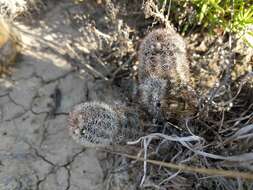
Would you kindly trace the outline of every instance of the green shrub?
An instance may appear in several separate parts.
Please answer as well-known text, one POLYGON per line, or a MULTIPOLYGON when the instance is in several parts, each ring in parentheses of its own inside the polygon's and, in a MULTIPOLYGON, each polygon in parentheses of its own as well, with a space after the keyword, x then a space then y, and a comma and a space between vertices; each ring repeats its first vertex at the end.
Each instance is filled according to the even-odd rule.
POLYGON ((167 5, 170 9, 171 20, 178 25, 181 32, 186 33, 197 27, 199 27, 211 33, 219 33, 228 32, 237 34, 241 38, 246 41, 249 45, 253 46, 247 39, 246 36, 248 35, 253 37, 253 33, 252 29, 253 23, 253 1, 249 0, 245 1, 246 0, 187 0, 185 1, 171 0, 171 2, 165 0, 160 0, 161 5, 166 1, 167 5))

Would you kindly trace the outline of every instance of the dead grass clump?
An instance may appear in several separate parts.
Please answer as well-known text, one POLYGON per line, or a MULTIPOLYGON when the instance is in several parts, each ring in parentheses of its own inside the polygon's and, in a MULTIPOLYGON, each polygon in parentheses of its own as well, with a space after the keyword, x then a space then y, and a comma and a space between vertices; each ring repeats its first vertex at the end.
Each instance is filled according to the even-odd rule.
POLYGON ((89 14, 85 14, 85 16, 81 17, 77 14, 69 11, 71 22, 83 35, 83 38, 77 42, 73 42, 68 46, 69 50, 69 54, 72 60, 80 60, 80 64, 75 64, 77 67, 86 69, 96 78, 101 78, 105 80, 115 81, 116 78, 121 78, 128 77, 133 65, 133 60, 135 56, 135 48, 137 39, 135 37, 137 32, 122 18, 125 10, 119 8, 119 3, 115 3, 111 1, 106 1, 97 3, 93 1, 87 5, 87 2, 80 3, 80 6, 83 7, 83 11, 88 11, 89 14), (100 16, 96 16, 97 12, 101 14, 100 16), (87 38, 90 41, 87 45, 87 38), (82 62, 85 58, 86 63, 82 62), (87 59, 89 63, 87 65, 87 59), (82 48, 87 47, 89 48, 82 48))

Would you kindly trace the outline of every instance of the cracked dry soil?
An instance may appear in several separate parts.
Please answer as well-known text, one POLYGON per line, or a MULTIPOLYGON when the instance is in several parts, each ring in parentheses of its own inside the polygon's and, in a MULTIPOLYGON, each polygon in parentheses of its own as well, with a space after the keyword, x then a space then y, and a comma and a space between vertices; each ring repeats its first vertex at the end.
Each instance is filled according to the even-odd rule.
MULTIPOLYGON (((94 149, 85 149, 81 146, 75 143, 68 134, 67 126, 67 114, 74 105, 87 100, 102 99, 111 96, 106 94, 108 88, 104 85, 96 85, 101 83, 101 81, 96 80, 84 71, 80 72, 75 70, 61 54, 56 50, 63 49, 70 40, 75 37, 78 41, 76 31, 71 25, 63 8, 69 6, 68 2, 61 1, 57 6, 51 8, 38 23, 32 25, 26 24, 18 24, 21 30, 25 48, 19 58, 11 76, 0 79, 0 190, 96 190, 103 189, 103 178, 104 174, 94 149)), ((86 49, 94 49, 95 40, 91 46, 87 46, 86 49)))

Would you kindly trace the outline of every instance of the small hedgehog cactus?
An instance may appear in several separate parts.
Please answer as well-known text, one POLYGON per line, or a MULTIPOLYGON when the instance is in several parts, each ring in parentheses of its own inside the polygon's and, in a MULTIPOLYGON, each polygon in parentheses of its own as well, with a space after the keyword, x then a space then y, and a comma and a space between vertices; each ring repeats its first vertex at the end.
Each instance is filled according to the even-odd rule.
MULTIPOLYGON (((140 103, 150 114, 154 118, 160 120, 171 118, 181 118, 193 114, 197 104, 195 91, 190 86, 190 74, 188 62, 186 56, 186 47, 182 38, 174 31, 167 29, 159 29, 153 31, 145 37, 140 47, 139 56, 139 60, 140 64, 138 69, 139 85, 138 91, 140 103)), ((75 106, 73 110, 69 115, 69 127, 72 137, 78 142, 86 146, 97 144, 106 146, 125 143, 126 141, 136 139, 141 133, 139 112, 123 105, 116 104, 112 105, 96 102, 87 102, 82 104, 75 106)))
POLYGON ((139 85, 140 97, 141 97, 140 102, 148 111, 154 118, 160 118, 160 112, 159 112, 161 105, 161 97, 165 97, 167 92, 166 93, 167 80, 162 79, 153 77, 148 77, 139 85))
POLYGON ((140 62, 139 66, 138 75, 141 82, 148 77, 157 77, 165 79, 173 83, 188 83, 190 75, 189 70, 189 65, 186 56, 186 46, 183 38, 171 29, 158 29, 149 33, 143 40, 140 46, 139 55, 139 62, 140 62))
POLYGON ((157 29, 148 34, 141 43, 139 53, 138 78, 139 76, 139 88, 140 102, 153 117, 161 116, 165 118, 174 117, 184 117, 193 114, 197 103, 195 94, 190 85, 190 77, 189 64, 186 55, 186 46, 183 38, 171 29, 157 29))
POLYGON ((87 102, 78 105, 74 107, 73 111, 69 115, 69 130, 71 135, 77 142, 87 146, 97 144, 105 146, 116 144, 121 144, 128 140, 136 135, 139 128, 139 119, 137 114, 130 111, 130 109, 119 105, 115 106, 111 106, 107 104, 103 103, 95 102, 87 102))

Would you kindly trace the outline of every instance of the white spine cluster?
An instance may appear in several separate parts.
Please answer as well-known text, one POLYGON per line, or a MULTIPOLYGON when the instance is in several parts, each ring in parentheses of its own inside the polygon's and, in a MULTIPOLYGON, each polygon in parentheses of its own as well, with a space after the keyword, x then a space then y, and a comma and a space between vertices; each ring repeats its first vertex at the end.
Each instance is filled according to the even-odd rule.
POLYGON ((126 139, 137 131, 133 125, 138 125, 138 116, 128 112, 123 106, 121 107, 118 105, 114 107, 104 103, 94 102, 85 102, 87 103, 80 104, 74 107, 73 111, 70 112, 69 117, 69 128, 71 136, 78 142, 84 145, 100 144, 105 146, 115 144, 119 144, 125 141, 126 139), (134 122, 131 121, 134 120, 134 122))
POLYGON ((175 101, 173 106, 168 105, 170 101, 169 100, 170 94, 174 96, 179 97, 179 101, 184 100, 185 94, 179 94, 183 91, 177 90, 183 88, 189 84, 190 79, 189 64, 187 60, 186 51, 186 46, 184 41, 182 37, 174 31, 169 29, 158 29, 151 32, 145 37, 140 46, 139 55, 138 75, 139 79, 139 86, 140 102, 154 118, 161 115, 169 115, 161 112, 178 112, 178 109, 183 109, 176 106, 175 101))
POLYGON ((190 75, 189 72, 189 64, 187 60, 186 53, 186 46, 183 38, 174 31, 165 29, 158 29, 149 33, 143 40, 140 46, 139 55, 139 63, 140 61, 138 73, 140 80, 140 82, 144 79, 148 77, 154 77, 163 78, 171 81, 178 80, 174 82, 188 83, 190 75))

